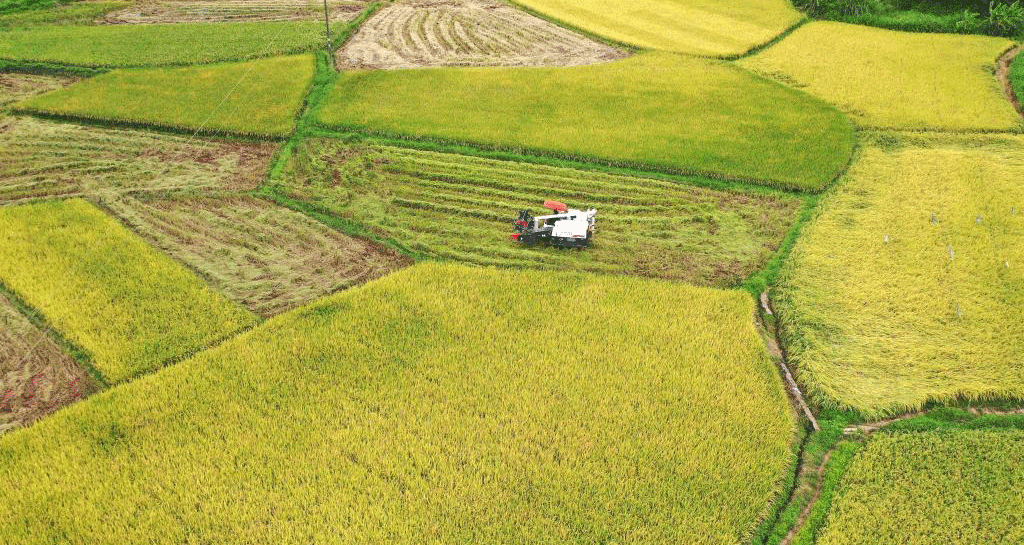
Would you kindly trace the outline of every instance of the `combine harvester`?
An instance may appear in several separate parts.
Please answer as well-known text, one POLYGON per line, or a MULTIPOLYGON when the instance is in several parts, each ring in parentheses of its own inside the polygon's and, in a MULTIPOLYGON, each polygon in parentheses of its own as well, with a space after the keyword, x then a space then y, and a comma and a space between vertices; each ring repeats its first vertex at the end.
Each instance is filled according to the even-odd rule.
POLYGON ((511 236, 512 240, 528 246, 540 243, 547 243, 556 248, 576 248, 580 250, 585 247, 590 245, 594 229, 594 217, 597 213, 596 209, 584 211, 568 208, 566 204, 555 201, 544 201, 544 207, 551 209, 555 214, 533 217, 528 210, 521 210, 515 222, 516 233, 511 236))

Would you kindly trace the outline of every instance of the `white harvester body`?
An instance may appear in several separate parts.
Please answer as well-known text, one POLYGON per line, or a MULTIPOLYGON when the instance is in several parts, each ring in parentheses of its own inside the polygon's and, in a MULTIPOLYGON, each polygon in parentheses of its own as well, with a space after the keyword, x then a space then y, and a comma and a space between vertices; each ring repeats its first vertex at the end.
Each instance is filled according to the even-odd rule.
POLYGON ((564 204, 556 201, 545 201, 544 206, 551 209, 555 214, 534 217, 526 210, 522 210, 515 222, 517 233, 512 235, 513 240, 529 246, 538 243, 548 243, 555 247, 562 248, 582 248, 589 245, 594 231, 594 219, 597 209, 584 210, 570 209, 564 204))

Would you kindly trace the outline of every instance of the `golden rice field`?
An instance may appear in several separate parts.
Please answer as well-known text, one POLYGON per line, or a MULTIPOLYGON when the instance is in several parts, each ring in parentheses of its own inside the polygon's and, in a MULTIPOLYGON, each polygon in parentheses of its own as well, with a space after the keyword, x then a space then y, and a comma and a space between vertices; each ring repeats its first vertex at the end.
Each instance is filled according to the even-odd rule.
POLYGON ((838 107, 862 127, 905 129, 1016 131, 1021 129, 1021 120, 1005 97, 994 74, 996 59, 1014 44, 1010 40, 990 37, 908 33, 833 22, 812 22, 801 27, 780 42, 754 56, 739 61, 740 65, 824 99, 838 107))
POLYGON ((700 55, 719 56, 741 55, 755 47, 770 41, 801 20, 803 16, 787 0, 747 0, 740 2, 724 2, 713 0, 647 0, 643 2, 626 2, 611 0, 513 0, 517 4, 573 26, 610 39, 640 47, 700 55))
POLYGON ((313 55, 298 55, 235 63, 190 67, 115 70, 59 90, 16 103, 13 107, 18 112, 123 122, 163 127, 188 131, 197 130, 277 137, 286 136, 294 129, 296 115, 309 89, 314 72, 313 55))
POLYGON ((1024 188, 1024 137, 894 133, 866 133, 859 157, 844 181, 823 201, 818 217, 805 228, 790 257, 780 280, 778 303, 790 357, 799 378, 818 400, 829 406, 857 409, 872 416, 917 409, 930 400, 976 399, 997 396, 1024 398, 1024 369, 1020 365, 1024 347, 1024 188))
POLYGON ((818 545, 850 545, 954 543, 968 545, 1024 542, 1024 497, 1019 490, 1024 477, 1024 429, 987 429, 884 434, 876 435, 857 455, 843 479, 838 496, 830 511, 828 521, 817 541, 818 545))
POLYGON ((796 425, 777 372, 753 325, 754 300, 746 293, 643 280, 578 274, 508 271, 431 263, 419 265, 286 314, 197 357, 81 402, 36 425, 0 437, 0 533, 13 541, 276 543, 344 542, 387 543, 700 543, 741 541, 767 512, 791 459, 796 425))
POLYGON ((203 189, 208 190, 253 190, 263 179, 276 147, 267 144, 229 142, 125 129, 103 128, 40 120, 29 117, 0 117, 0 203, 57 196, 80 195, 108 195, 139 190, 203 189))
POLYGON ((95 366, 109 383, 122 382, 159 367, 169 361, 187 355, 257 322, 255 315, 234 304, 85 201, 76 199, 0 207, 0 281, 43 315, 65 337, 91 354, 95 366))

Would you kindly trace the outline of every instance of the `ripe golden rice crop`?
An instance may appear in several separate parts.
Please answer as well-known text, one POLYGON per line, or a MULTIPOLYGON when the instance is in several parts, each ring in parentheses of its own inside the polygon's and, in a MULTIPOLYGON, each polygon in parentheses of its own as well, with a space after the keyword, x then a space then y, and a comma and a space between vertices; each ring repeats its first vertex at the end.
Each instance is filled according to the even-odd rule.
POLYGON ((680 543, 739 542, 766 513, 792 458, 795 421, 778 374, 753 325, 754 302, 748 294, 654 281, 570 273, 522 272, 429 263, 421 264, 288 313, 195 358, 86 400, 30 428, 0 437, 0 532, 8 543, 63 541, 98 543, 295 543, 328 542, 377 543, 680 543))
POLYGON ((626 2, 615 0, 514 0, 519 4, 574 26, 604 37, 641 47, 701 55, 727 56, 743 54, 758 45, 768 42, 800 20, 803 16, 786 0, 752 0, 725 2, 713 0, 646 0, 642 2, 626 2))
POLYGON ((984 429, 876 435, 855 458, 840 485, 839 496, 831 508, 828 522, 817 541, 819 545, 955 543, 965 545, 1024 543, 1024 526, 1020 517, 1024 510, 1024 499, 1019 486, 1024 478, 1024 429, 984 429))
POLYGON ((847 178, 824 200, 818 217, 805 229, 782 274, 778 304, 791 357, 799 378, 824 404, 856 409, 872 415, 913 410, 932 400, 1001 397, 1024 398, 1024 326, 1024 185, 1024 136, 967 136, 870 133, 847 178))
POLYGON ((1022 122, 1005 96, 993 72, 997 58, 1013 44, 1007 39, 990 37, 907 33, 833 22, 814 22, 801 27, 780 42, 752 57, 740 61, 741 65, 825 99, 847 113, 858 125, 875 128, 965 130, 1019 130, 1022 122))
POLYGON ((84 201, 72 200, 0 207, 0 281, 46 317, 60 333, 92 354, 96 368, 112 383, 132 378, 223 338, 256 322, 255 316, 224 298, 190 273, 84 201))

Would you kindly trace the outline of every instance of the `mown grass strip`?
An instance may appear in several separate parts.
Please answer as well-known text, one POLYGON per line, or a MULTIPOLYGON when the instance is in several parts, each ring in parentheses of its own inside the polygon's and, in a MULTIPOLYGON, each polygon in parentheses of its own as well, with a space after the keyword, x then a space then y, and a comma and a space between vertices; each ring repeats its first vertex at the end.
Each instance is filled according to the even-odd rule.
POLYGON ((111 384, 128 380, 255 323, 255 316, 233 304, 82 199, 2 207, 0 211, 0 280, 49 319, 56 329, 92 354, 95 365, 111 384))
POLYGON ((262 23, 188 24, 69 26, 54 26, 11 30, 0 33, 0 58, 9 60, 73 64, 92 67, 137 67, 174 65, 179 66, 295 54, 323 47, 323 22, 294 22, 262 23))
POLYGON ((711 290, 678 284, 567 273, 535 273, 428 264, 408 269, 285 315, 192 360, 91 398, 33 427, 0 437, 0 485, 11 492, 0 506, 0 532, 14 542, 54 538, 86 541, 175 542, 190 538, 221 543, 252 543, 271 535, 282 543, 332 539, 421 543, 425 538, 442 542, 738 542, 748 533, 777 494, 796 430, 783 388, 752 324, 753 300, 744 292, 711 290), (572 302, 574 313, 541 312, 554 301, 572 302), (575 357, 566 357, 564 344, 551 341, 553 332, 573 341, 575 357), (149 508, 143 520, 129 509, 145 496, 149 508))
POLYGON ((179 68, 125 69, 113 71, 60 90, 17 103, 12 107, 17 112, 118 122, 141 126, 164 127, 190 133, 226 133, 262 137, 285 137, 293 131, 296 116, 310 87, 315 69, 313 55, 300 55, 210 66, 179 68))
POLYGON ((992 37, 912 34, 832 22, 814 22, 802 26, 782 41, 752 57, 741 60, 740 65, 824 99, 840 108, 862 127, 899 129, 924 129, 948 131, 1021 131, 1021 120, 1005 98, 994 74, 995 60, 1013 44, 1010 40, 992 37))
POLYGON ((665 53, 645 53, 619 62, 565 69, 448 69, 342 73, 315 120, 328 127, 448 142, 461 142, 518 152, 538 153, 576 160, 715 177, 810 191, 822 190, 844 167, 855 145, 851 125, 837 110, 808 97, 725 64, 665 53))
POLYGON ((860 410, 870 417, 919 409, 930 401, 950 402, 960 399, 1024 398, 1024 373, 1019 364, 1024 344, 1024 268, 1024 245, 1024 193, 1018 181, 1024 174, 1024 137, 1002 135, 976 136, 900 133, 866 133, 861 155, 842 184, 824 198, 819 215, 809 224, 784 267, 776 300, 786 345, 797 375, 816 401, 826 406, 860 410))

